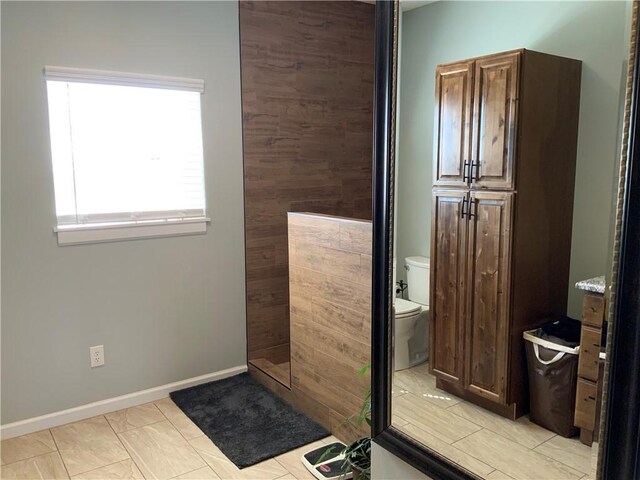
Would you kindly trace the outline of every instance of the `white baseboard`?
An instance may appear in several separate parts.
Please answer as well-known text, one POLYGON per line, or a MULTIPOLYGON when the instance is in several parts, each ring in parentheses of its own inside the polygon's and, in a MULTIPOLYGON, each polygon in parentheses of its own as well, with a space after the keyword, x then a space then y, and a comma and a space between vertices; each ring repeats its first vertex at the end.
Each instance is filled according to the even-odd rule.
POLYGON ((0 426, 0 439, 6 439, 27 434, 81 420, 126 408, 158 400, 167 397, 171 392, 211 381, 227 378, 248 371, 247 365, 243 365, 156 387, 75 407, 68 409, 0 426))

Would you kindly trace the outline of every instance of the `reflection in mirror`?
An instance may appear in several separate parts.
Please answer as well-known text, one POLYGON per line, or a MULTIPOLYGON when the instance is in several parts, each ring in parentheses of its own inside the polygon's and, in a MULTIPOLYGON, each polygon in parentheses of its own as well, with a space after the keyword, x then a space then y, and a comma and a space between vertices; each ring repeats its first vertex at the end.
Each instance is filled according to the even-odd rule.
POLYGON ((595 478, 606 330, 606 306, 611 266, 613 229, 632 9, 632 2, 434 2, 401 2, 398 49, 394 221, 394 285, 392 426, 480 478, 547 479, 595 478))

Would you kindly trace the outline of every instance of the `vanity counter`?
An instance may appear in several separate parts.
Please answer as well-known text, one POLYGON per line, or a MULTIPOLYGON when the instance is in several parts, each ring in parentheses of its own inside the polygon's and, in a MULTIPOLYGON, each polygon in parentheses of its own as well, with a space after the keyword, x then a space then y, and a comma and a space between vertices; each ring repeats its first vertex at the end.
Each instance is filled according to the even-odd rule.
POLYGON ((599 276, 580 281, 575 284, 575 288, 588 292, 596 293, 604 295, 605 291, 605 276, 599 276))

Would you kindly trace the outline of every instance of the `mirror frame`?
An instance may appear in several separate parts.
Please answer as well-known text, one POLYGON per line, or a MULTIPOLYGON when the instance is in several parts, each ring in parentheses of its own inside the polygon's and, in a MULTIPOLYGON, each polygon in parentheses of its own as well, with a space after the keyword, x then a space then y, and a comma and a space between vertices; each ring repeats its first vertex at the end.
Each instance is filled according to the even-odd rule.
MULTIPOLYGON (((603 405, 603 422, 598 464, 598 479, 640 478, 640 207, 640 57, 637 53, 640 40, 637 27, 639 10, 635 0, 632 7, 632 18, 629 72, 625 105, 624 142, 621 157, 612 283, 609 316, 608 356, 604 380, 607 393, 603 405)), ((376 5, 376 33, 375 56, 373 180, 372 353, 372 440, 418 470, 435 479, 473 479, 477 477, 433 450, 429 449, 391 425, 392 348, 391 321, 393 205, 395 138, 395 88, 397 61, 397 30, 399 6, 398 0, 377 0, 376 5)))

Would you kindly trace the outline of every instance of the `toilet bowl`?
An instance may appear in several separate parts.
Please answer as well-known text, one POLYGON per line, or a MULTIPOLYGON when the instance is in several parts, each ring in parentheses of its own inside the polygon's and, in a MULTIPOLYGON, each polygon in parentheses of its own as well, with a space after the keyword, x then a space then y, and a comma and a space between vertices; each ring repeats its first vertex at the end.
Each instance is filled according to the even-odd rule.
POLYGON ((427 347, 426 343, 428 318, 428 308, 413 302, 399 298, 395 300, 395 320, 394 331, 395 335, 394 344, 394 370, 401 370, 415 366, 427 360, 427 347))
POLYGON ((407 271, 407 279, 409 299, 395 298, 394 303, 394 370, 401 370, 415 366, 426 361, 428 357, 428 352, 429 284, 429 259, 424 257, 408 257, 404 260, 407 271))

